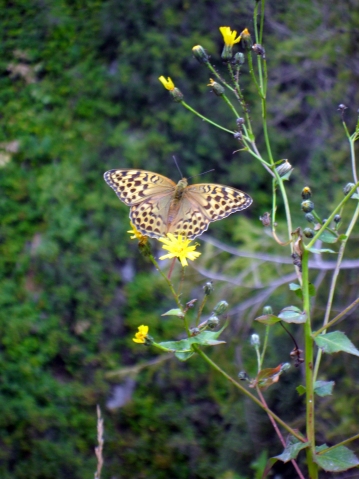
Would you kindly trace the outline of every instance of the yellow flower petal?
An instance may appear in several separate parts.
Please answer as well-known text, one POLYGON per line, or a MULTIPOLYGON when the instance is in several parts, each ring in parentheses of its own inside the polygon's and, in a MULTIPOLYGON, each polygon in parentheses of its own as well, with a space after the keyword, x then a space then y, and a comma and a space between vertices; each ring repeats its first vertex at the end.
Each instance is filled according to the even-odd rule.
POLYGON ((175 89, 175 86, 171 78, 169 76, 167 80, 166 79, 164 76, 160 76, 159 79, 159 80, 167 90, 171 91, 175 89))
POLYGON ((241 36, 239 35, 236 39, 237 33, 237 31, 232 31, 230 27, 220 27, 219 29, 222 34, 225 45, 231 47, 236 43, 237 43, 241 40, 241 36))
POLYGON ((202 254, 194 251, 198 244, 188 246, 191 241, 180 235, 176 238, 172 233, 168 233, 166 238, 161 238, 158 240, 165 245, 161 247, 165 250, 170 252, 169 253, 160 257, 160 260, 173 258, 178 257, 183 267, 188 265, 187 259, 194 260, 202 254))
POLYGON ((131 339, 136 343, 145 343, 145 340, 148 333, 149 327, 146 325, 142 325, 138 327, 138 332, 136 333, 134 338, 131 339))

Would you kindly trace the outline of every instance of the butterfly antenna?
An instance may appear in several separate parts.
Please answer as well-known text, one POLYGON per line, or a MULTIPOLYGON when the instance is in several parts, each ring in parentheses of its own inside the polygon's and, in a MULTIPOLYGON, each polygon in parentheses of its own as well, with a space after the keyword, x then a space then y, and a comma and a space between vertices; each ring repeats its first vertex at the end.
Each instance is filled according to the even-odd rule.
POLYGON ((184 177, 180 169, 177 161, 175 156, 173 156, 174 161, 179 172, 181 176, 182 179, 184 177))
POLYGON ((187 178, 188 179, 194 178, 194 177, 203 175, 213 171, 215 171, 215 169, 210 169, 212 170, 209 170, 205 172, 201 173, 197 175, 195 175, 191 177, 187 178))

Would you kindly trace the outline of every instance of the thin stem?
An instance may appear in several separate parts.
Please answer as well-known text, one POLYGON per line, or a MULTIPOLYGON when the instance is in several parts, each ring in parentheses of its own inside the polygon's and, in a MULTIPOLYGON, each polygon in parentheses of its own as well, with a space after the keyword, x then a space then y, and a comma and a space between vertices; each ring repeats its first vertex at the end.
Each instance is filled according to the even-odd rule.
POLYGON ((170 280, 163 272, 159 266, 153 255, 149 255, 149 258, 161 275, 165 280, 169 287, 174 298, 179 309, 183 312, 183 307, 179 299, 179 297, 175 291, 173 286, 170 280))
MULTIPOLYGON (((274 429, 275 429, 276 433, 284 448, 286 447, 286 443, 276 423, 273 418, 269 415, 268 416, 274 429)), ((295 460, 293 459, 292 458, 291 462, 296 471, 298 475, 301 479, 305 479, 300 470, 295 460)), ((263 405, 263 406, 268 407, 264 397, 259 387, 257 385, 256 389, 259 397, 263 405)))
POLYGON ((201 303, 199 307, 196 319, 196 328, 199 324, 199 323, 202 313, 204 307, 207 301, 209 295, 205 294, 201 303))
POLYGON ((346 439, 345 440, 330 447, 321 451, 318 455, 323 454, 334 449, 338 447, 343 446, 355 440, 359 439, 359 434, 356 435, 346 439))
POLYGON ((229 85, 215 69, 209 62, 206 64, 210 71, 216 76, 218 80, 230 90, 233 92, 235 92, 235 89, 229 85))
POLYGON ((254 140, 254 136, 252 128, 249 114, 248 109, 245 102, 244 97, 237 79, 235 78, 232 67, 230 63, 228 63, 228 68, 231 78, 232 81, 235 86, 235 92, 240 103, 242 107, 248 128, 248 134, 252 141, 254 140))
POLYGON ((203 120, 224 131, 233 135, 235 132, 231 130, 227 129, 216 123, 210 120, 202 115, 187 104, 186 102, 182 101, 181 100, 181 104, 190 111, 201 118, 203 120))
POLYGON ((215 363, 201 350, 197 344, 193 344, 192 347, 209 365, 217 371, 223 376, 245 395, 251 399, 254 402, 262 409, 268 413, 275 421, 283 426, 286 430, 300 441, 302 442, 306 442, 306 439, 295 430, 290 427, 267 407, 262 404, 260 400, 252 394, 239 383, 236 381, 224 371, 215 363))
POLYGON ((239 116, 238 112, 236 110, 233 105, 225 94, 221 95, 221 96, 223 99, 227 104, 230 108, 234 114, 237 119, 239 116))
POLYGON ((262 367, 263 362, 265 355, 266 350, 268 342, 269 332, 269 325, 266 325, 265 334, 264 340, 263 347, 260 360, 260 364, 259 369, 263 368, 262 367))
POLYGON ((334 318, 326 324, 325 324, 318 330, 313 333, 312 336, 314 338, 316 337, 324 331, 325 331, 336 323, 358 305, 359 305, 359 298, 358 298, 348 306, 340 313, 334 318))

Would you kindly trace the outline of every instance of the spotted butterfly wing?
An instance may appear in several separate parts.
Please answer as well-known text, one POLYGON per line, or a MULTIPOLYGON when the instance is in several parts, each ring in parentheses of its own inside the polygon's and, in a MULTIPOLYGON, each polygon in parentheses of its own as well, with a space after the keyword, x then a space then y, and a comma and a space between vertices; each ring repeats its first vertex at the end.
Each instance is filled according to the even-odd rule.
POLYGON ((130 206, 130 217, 132 222, 142 234, 156 238, 160 238, 171 232, 176 236, 180 234, 192 240, 206 231, 210 222, 220 220, 235 212, 249 207, 252 202, 250 196, 239 190, 218 184, 197 184, 188 186, 185 177, 176 184, 171 180, 161 175, 143 170, 125 169, 107 171, 104 175, 104 179, 126 205, 130 206))

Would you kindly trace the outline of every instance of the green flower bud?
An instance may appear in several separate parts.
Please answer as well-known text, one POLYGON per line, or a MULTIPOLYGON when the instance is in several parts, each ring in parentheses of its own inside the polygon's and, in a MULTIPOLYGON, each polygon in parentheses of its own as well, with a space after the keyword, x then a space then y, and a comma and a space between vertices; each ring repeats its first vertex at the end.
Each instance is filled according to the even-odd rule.
POLYGON ((347 195, 355 185, 354 183, 348 183, 343 189, 344 195, 347 195))
POLYGON ((212 282, 207 282, 203 287, 205 295, 208 296, 213 292, 213 286, 212 282))
POLYGON ((268 305, 266 305, 263 309, 263 315, 270 315, 268 314, 272 315, 273 313, 272 307, 268 305))
POLYGON ((207 324, 208 328, 212 329, 216 328, 219 324, 219 318, 217 316, 213 315, 208 319, 208 320, 207 324))
POLYGON ((313 230, 310 228, 306 228, 303 230, 303 234, 308 238, 313 238, 315 234, 314 230, 313 230))
POLYGON ((314 214, 308 213, 305 216, 305 218, 307 221, 311 223, 315 223, 316 221, 314 216, 312 215, 314 214))
POLYGON ((305 187, 304 187, 301 193, 301 195, 304 201, 305 200, 310 199, 312 195, 311 189, 307 186, 305 187))
POLYGON ((237 52, 234 56, 234 64, 241 65, 245 63, 245 57, 243 53, 239 52, 237 52))
POLYGON ((260 346, 260 338, 258 334, 252 334, 250 340, 251 345, 254 346, 260 346))
POLYGON ((337 214, 337 215, 334 216, 334 221, 337 225, 341 220, 341 216, 337 214))
POLYGON ((144 344, 147 346, 149 346, 153 344, 154 342, 154 340, 152 336, 148 335, 144 338, 144 344))
POLYGON ((309 200, 306 200, 301 203, 301 208, 305 213, 309 213, 314 210, 314 204, 313 202, 309 200))
POLYGON ((229 306, 227 302, 223 300, 224 301, 220 301, 215 307, 213 311, 214 314, 219 316, 223 314, 228 308, 228 306, 229 306))
POLYGON ((212 79, 210 79, 210 84, 206 85, 212 87, 213 91, 217 96, 221 96, 224 94, 225 90, 225 88, 217 82, 212 79))
POLYGON ((247 28, 246 29, 242 31, 241 35, 242 41, 242 43, 249 51, 252 47, 252 41, 251 36, 247 28))
POLYGON ((286 158, 281 164, 276 167, 276 170, 280 177, 282 177, 288 174, 293 168, 292 166, 286 158))
POLYGON ((327 218, 326 218, 322 220, 322 224, 325 224, 327 222, 327 218))
POLYGON ((197 59, 199 63, 204 64, 209 62, 209 56, 201 45, 197 45, 192 48, 193 56, 197 59))
POLYGON ((176 87, 173 90, 169 91, 169 92, 172 97, 174 101, 174 102, 178 102, 178 103, 182 101, 184 97, 184 96, 180 90, 176 87))
POLYGON ((281 372, 286 371, 286 370, 290 369, 291 365, 288 363, 283 363, 281 366, 281 372))
POLYGON ((201 332, 200 329, 195 327, 195 328, 190 329, 190 336, 193 337, 197 335, 201 332))

